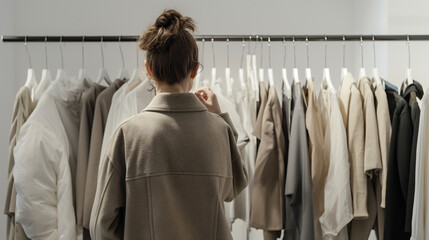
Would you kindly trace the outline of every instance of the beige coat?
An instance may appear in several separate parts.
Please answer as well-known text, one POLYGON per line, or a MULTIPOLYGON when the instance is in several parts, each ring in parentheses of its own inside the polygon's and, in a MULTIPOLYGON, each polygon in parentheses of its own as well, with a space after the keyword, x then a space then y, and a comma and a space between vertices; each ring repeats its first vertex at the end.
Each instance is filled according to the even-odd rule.
POLYGON ((223 202, 232 200, 247 186, 247 174, 236 144, 236 133, 227 114, 216 115, 209 112, 193 93, 159 93, 143 112, 129 119, 119 126, 111 140, 105 159, 102 163, 90 225, 92 240, 111 239, 184 239, 188 240, 211 239, 232 239, 224 211, 223 202))
POLYGON ((307 105, 305 117, 307 132, 308 130, 309 155, 311 166, 312 187, 313 201, 314 240, 323 240, 323 235, 319 219, 322 215, 324 211, 324 187, 329 168, 329 159, 327 158, 323 148, 324 140, 322 121, 315 90, 314 81, 313 79, 307 79, 306 84, 303 89, 304 95, 304 99, 307 105))
POLYGON ((355 83, 353 76, 349 73, 343 79, 340 92, 340 99, 339 103, 343 118, 345 129, 346 129, 349 158, 351 165, 350 174, 351 172, 351 186, 353 202, 353 210, 354 218, 359 219, 364 219, 368 217, 367 204, 367 177, 364 170, 364 153, 365 135, 364 118, 362 106, 363 105, 360 92, 355 83))
POLYGON ((17 222, 15 222, 16 200, 17 195, 13 175, 13 170, 15 163, 13 152, 15 146, 22 126, 26 121, 35 108, 36 104, 32 101, 31 96, 31 90, 27 87, 23 86, 18 92, 15 99, 11 130, 10 129, 9 148, 9 156, 8 179, 8 187, 6 196, 4 212, 7 216, 7 239, 14 240, 28 239, 23 230, 21 225, 17 222))
POLYGON ((279 230, 283 229, 284 197, 284 184, 285 180, 284 163, 285 144, 282 129, 282 112, 279 100, 274 87, 270 87, 267 102, 263 113, 263 117, 258 119, 262 121, 260 131, 255 131, 255 136, 261 140, 256 159, 254 179, 252 187, 252 201, 250 221, 250 226, 260 229, 269 230, 279 230))

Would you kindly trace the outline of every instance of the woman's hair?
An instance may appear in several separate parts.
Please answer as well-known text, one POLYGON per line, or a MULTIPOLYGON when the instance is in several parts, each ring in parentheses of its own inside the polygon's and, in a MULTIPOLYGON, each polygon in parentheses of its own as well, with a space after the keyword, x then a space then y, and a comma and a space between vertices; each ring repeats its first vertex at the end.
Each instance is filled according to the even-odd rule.
POLYGON ((198 61, 198 48, 195 40, 190 31, 195 31, 195 24, 191 17, 184 17, 178 12, 174 10, 165 10, 157 19, 155 23, 140 37, 140 48, 147 51, 146 58, 149 68, 153 74, 156 81, 165 82, 171 85, 181 82, 195 68, 198 61))

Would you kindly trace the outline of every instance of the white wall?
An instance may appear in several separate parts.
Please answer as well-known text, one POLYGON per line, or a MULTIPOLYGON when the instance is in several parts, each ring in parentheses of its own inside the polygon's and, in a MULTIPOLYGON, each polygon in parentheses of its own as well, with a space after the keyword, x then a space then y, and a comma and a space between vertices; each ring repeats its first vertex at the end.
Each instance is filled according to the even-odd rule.
MULTIPOLYGON (((193 17, 198 27, 198 34, 345 34, 426 33, 425 26, 429 19, 429 15, 425 11, 429 4, 422 1, 372 1, 332 0, 320 1, 314 0, 294 1, 276 0, 202 1, 184 0, 180 1, 166 0, 152 1, 130 0, 125 1, 105 0, 86 1, 82 0, 67 1, 37 0, 0 0, 0 34, 33 35, 130 35, 141 34, 165 8, 174 8, 186 15, 193 17)), ((0 207, 3 207, 6 183, 8 135, 14 97, 19 88, 25 81, 28 64, 23 43, 0 43, 0 71, 4 78, 0 92, 1 99, 0 106, 4 117, 0 119, 0 150, 5 157, 0 166, 3 172, 0 179, 0 207)), ((381 76, 398 84, 404 76, 407 64, 405 43, 376 43, 377 65, 381 76)), ((425 43, 416 43, 412 42, 412 68, 417 79, 429 86, 424 77, 429 75, 425 70, 426 53, 429 49, 424 47, 425 43)), ((342 42, 329 42, 328 47, 328 64, 335 87, 339 85, 340 69, 342 65, 342 42)), ((310 66, 316 79, 316 85, 320 85, 324 61, 324 42, 310 42, 310 66)), ((95 78, 101 65, 100 43, 85 43, 85 66, 91 78, 95 78)), ((70 75, 75 75, 81 65, 81 43, 66 43, 64 50, 65 68, 70 75)), ((121 64, 118 43, 105 43, 105 64, 112 78, 116 76, 121 64)), ((346 44, 346 65, 357 76, 360 65, 360 52, 359 41, 346 44)), ((39 78, 44 65, 44 43, 29 43, 33 65, 39 78)), ((271 57, 277 83, 280 83, 280 69, 283 64, 283 47, 281 43, 272 43, 271 57)), ((60 66, 59 43, 48 43, 48 66, 53 76, 60 66)), ((236 78, 241 56, 241 43, 230 43, 230 64, 233 71, 232 76, 236 78)), ((226 43, 215 43, 216 64, 219 76, 223 76, 223 70, 226 64, 226 43)), ((136 66, 136 43, 123 43, 126 67, 130 70, 136 66)), ((305 43, 297 41, 296 46, 297 65, 303 78, 306 65, 305 43)), ((373 56, 372 43, 364 42, 364 64, 369 75, 373 66, 373 56)), ((205 59, 201 60, 205 67, 206 76, 209 76, 212 60, 211 45, 206 41, 205 48, 205 59)), ((293 64, 292 45, 287 42, 287 64, 290 75, 293 64)), ((263 63, 265 68, 268 64, 268 48, 264 42, 263 63)), ((5 231, 5 217, 0 217, 0 237, 5 231)), ((260 45, 258 44, 256 54, 260 56, 260 45)), ((139 61, 143 60, 142 52, 139 61)))

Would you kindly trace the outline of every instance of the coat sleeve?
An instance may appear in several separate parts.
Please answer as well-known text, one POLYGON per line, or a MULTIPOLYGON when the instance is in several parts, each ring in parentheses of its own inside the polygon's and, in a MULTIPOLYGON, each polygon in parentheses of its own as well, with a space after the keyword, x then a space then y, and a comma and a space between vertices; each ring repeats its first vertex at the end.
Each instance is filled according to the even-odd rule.
POLYGON ((46 240, 55 239, 76 239, 76 232, 75 219, 72 194, 71 175, 65 150, 58 145, 53 135, 39 126, 26 127, 23 131, 14 150, 15 160, 16 164, 13 172, 17 191, 17 204, 16 221, 20 223, 27 236, 31 239, 42 239, 46 240))
POLYGON ((246 187, 248 183, 247 170, 242 160, 236 143, 238 135, 227 113, 223 113, 219 115, 225 120, 225 122, 229 125, 228 130, 229 143, 230 147, 232 174, 232 189, 228 193, 224 200, 229 202, 236 198, 237 195, 246 187))
POLYGON ((124 167, 125 160, 124 137, 121 129, 118 129, 113 137, 112 137, 106 158, 102 163, 99 175, 95 197, 90 220, 90 232, 93 240, 104 240, 123 239, 124 229, 125 194, 126 194, 125 186, 124 167))

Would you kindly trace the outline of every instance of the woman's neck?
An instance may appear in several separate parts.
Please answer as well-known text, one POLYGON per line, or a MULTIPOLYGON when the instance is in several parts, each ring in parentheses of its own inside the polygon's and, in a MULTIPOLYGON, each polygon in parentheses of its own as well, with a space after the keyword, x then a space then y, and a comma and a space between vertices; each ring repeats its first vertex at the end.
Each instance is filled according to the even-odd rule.
POLYGON ((157 93, 185 93, 189 92, 189 85, 188 81, 181 81, 183 82, 171 85, 168 84, 163 82, 156 82, 155 86, 156 92, 157 93))

